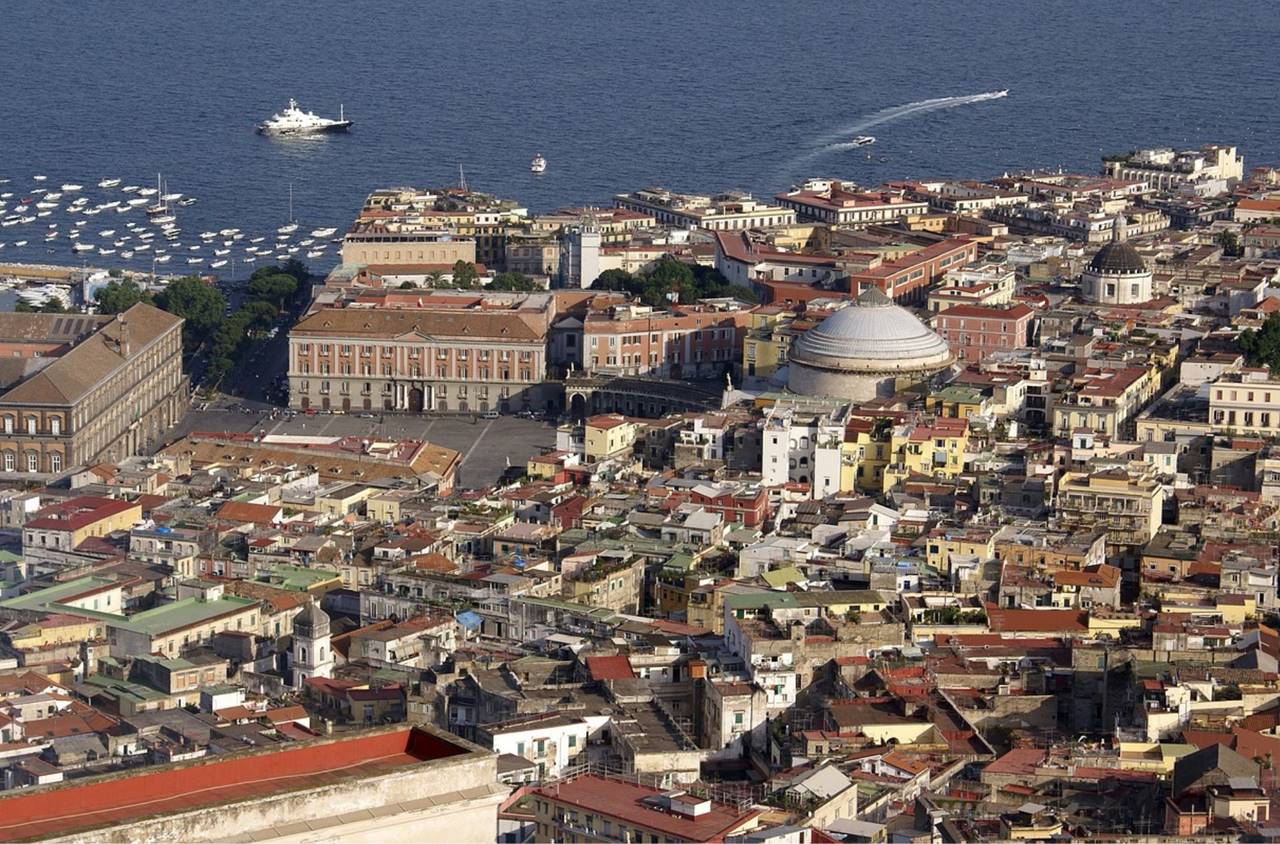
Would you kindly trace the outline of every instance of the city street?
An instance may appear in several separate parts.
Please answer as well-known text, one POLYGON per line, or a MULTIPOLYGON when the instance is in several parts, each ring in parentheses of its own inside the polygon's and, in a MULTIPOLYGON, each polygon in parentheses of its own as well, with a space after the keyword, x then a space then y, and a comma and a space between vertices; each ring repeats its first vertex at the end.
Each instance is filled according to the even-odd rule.
POLYGON ((270 419, 270 407, 259 402, 241 402, 230 407, 224 404, 203 410, 194 409, 183 419, 172 440, 192 431, 214 431, 257 432, 270 434, 324 436, 366 436, 378 439, 420 439, 460 451, 463 459, 458 483, 465 487, 479 487, 495 483, 508 466, 523 466, 529 457, 555 445, 555 428, 548 423, 508 416, 487 420, 469 416, 426 416, 406 414, 378 414, 369 419, 353 413, 309 416, 300 414, 290 419, 270 419), (251 412, 233 408, 248 407, 251 412))

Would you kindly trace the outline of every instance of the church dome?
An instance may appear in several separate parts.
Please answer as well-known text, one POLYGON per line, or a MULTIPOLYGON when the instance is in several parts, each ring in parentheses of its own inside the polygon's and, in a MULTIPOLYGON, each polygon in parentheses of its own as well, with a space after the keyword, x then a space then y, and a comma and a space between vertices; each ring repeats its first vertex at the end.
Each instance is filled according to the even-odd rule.
POLYGON ((1148 271, 1146 264, 1135 248, 1127 242, 1119 241, 1107 243, 1092 258, 1088 266, 1091 271, 1101 274, 1130 274, 1143 273, 1148 271))
POLYGON ((896 304, 878 289, 873 288, 858 297, 854 304, 840 309, 797 339, 789 355, 790 361, 847 371, 907 370, 939 367, 950 363, 951 355, 947 342, 925 325, 908 310, 896 304))

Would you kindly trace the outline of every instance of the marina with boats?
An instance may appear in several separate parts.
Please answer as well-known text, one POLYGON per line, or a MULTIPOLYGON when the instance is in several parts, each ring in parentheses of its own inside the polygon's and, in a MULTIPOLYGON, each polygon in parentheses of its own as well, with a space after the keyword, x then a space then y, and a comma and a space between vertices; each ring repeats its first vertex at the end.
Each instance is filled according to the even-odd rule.
MULTIPOLYGON (((174 189, 162 174, 155 175, 154 187, 112 176, 94 180, 60 182, 56 188, 44 173, 28 177, 0 176, 0 261, 57 265, 65 262, 88 269, 91 264, 154 274, 166 269, 182 273, 248 274, 255 265, 282 262, 291 258, 305 259, 320 271, 339 260, 341 234, 338 226, 306 226, 294 217, 292 185, 289 189, 288 212, 280 226, 258 233, 234 225, 198 231, 184 228, 186 209, 197 204, 198 198, 174 189)), ((38 293, 33 293, 29 304, 42 304, 38 293)))

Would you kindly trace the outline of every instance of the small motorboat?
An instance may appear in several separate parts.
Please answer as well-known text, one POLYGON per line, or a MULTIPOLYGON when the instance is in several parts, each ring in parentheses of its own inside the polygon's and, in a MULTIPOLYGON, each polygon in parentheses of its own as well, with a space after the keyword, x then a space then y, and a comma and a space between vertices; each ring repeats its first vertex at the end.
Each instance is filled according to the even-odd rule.
POLYGON ((106 189, 112 188, 120 185, 122 180, 117 178, 107 178, 109 179, 104 179, 98 182, 98 187, 106 189))
POLYGON ((545 172, 548 163, 541 153, 537 153, 532 160, 530 166, 531 173, 541 173, 545 172))
POLYGON ((855 146, 865 146, 873 144, 877 141, 874 136, 860 135, 851 140, 855 146))

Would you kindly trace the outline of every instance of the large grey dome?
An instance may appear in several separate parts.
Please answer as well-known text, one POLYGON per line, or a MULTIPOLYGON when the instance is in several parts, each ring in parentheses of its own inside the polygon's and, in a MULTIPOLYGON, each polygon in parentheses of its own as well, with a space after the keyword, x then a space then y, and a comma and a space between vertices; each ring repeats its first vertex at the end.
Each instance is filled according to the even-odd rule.
POLYGON ((899 371, 942 367, 950 363, 952 356, 947 342, 904 308, 895 304, 878 289, 874 288, 859 296, 855 304, 840 309, 796 340, 789 354, 790 361, 849 372, 899 371))
POLYGON ((1093 257, 1088 265, 1090 270, 1097 273, 1110 274, 1127 274, 1142 273, 1147 271, 1147 267, 1141 256, 1133 246, 1123 241, 1106 243, 1093 257))

